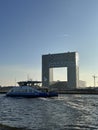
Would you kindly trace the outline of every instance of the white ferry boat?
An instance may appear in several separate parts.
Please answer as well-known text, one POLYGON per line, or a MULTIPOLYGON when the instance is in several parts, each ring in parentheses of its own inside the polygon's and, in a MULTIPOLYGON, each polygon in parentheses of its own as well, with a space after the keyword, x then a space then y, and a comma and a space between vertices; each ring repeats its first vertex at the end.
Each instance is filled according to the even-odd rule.
POLYGON ((52 91, 44 91, 40 90, 42 89, 38 90, 38 86, 33 85, 36 83, 41 83, 38 81, 22 81, 17 83, 20 85, 16 87, 16 86, 11 89, 6 95, 6 96, 13 97, 26 97, 30 98, 39 97, 49 97, 58 96, 58 94, 56 92, 52 91))

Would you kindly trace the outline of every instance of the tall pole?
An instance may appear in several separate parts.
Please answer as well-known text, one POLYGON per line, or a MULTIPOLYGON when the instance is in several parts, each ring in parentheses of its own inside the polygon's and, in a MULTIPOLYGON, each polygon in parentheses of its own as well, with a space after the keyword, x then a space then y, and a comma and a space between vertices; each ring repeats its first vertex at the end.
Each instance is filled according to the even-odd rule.
POLYGON ((95 79, 98 77, 94 75, 92 76, 94 79, 94 88, 96 85, 95 79))

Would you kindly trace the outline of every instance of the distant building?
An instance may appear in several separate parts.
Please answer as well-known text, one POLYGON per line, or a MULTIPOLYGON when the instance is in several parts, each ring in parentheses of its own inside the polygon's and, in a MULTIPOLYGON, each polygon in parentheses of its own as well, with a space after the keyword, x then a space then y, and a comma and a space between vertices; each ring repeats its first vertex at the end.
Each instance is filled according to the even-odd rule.
POLYGON ((79 80, 79 86, 80 88, 84 87, 88 87, 86 85, 86 81, 79 80))

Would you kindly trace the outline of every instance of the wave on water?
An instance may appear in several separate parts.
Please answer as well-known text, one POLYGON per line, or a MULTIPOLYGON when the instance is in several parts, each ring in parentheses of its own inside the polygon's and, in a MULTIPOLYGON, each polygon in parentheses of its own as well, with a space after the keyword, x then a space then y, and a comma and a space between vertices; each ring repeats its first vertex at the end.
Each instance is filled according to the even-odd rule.
POLYGON ((12 127, 4 124, 0 124, 0 130, 28 130, 27 128, 21 127, 23 128, 12 127))
POLYGON ((37 98, 29 99, 23 98, 19 99, 15 98, 8 98, 3 96, 5 95, 0 95, 0 130, 98 130, 98 95, 59 95, 58 97, 50 98, 37 98))
POLYGON ((94 126, 90 126, 82 125, 65 125, 64 129, 67 130, 96 130, 98 129, 94 126))
MULTIPOLYGON (((93 126, 79 125, 65 125, 64 128, 60 128, 63 130, 63 129, 66 130, 97 130, 97 128, 93 126)), ((0 130, 30 130, 30 129, 22 127, 23 128, 12 127, 7 125, 1 124, 0 125, 0 130)), ((45 129, 47 128, 42 128, 45 130, 47 130, 45 129)), ((37 130, 41 130, 43 129, 39 129, 37 130)), ((47 129, 48 130, 48 127, 47 129)))

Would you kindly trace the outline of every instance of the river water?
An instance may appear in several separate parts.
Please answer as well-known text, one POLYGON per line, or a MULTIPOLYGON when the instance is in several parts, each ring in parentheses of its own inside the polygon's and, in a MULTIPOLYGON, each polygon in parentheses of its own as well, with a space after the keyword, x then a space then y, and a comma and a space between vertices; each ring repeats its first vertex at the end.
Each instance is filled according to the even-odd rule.
POLYGON ((22 130, 20 129, 27 130, 98 130, 98 95, 69 95, 63 94, 53 98, 13 98, 7 97, 3 94, 0 94, 0 126, 3 126, 5 130, 9 128, 12 130, 22 130))

